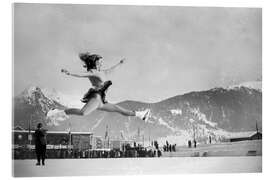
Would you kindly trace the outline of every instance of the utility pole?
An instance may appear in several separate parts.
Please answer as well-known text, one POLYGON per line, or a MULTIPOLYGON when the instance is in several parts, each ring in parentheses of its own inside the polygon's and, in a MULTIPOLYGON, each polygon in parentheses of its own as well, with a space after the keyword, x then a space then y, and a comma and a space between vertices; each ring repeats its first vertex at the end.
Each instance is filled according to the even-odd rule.
POLYGON ((32 138, 31 131, 31 125, 32 117, 32 113, 28 121, 28 132, 29 130, 28 135, 29 145, 31 145, 32 138))
POLYGON ((196 132, 195 126, 193 124, 194 137, 194 142, 193 140, 195 149, 197 145, 195 144, 197 144, 196 140, 195 136, 196 138, 195 130, 196 132))
POLYGON ((257 120, 256 121, 256 131, 258 134, 258 129, 257 120))
POLYGON ((140 128, 138 126, 138 140, 140 143, 140 128))
POLYGON ((195 125, 193 125, 193 139, 195 142, 195 125))
POLYGON ((148 125, 149 131, 149 146, 151 146, 151 140, 150 135, 151 137, 151 131, 149 126, 148 125))
POLYGON ((108 129, 108 125, 106 125, 105 136, 104 145, 106 148, 106 144, 107 142, 107 148, 109 148, 109 138, 108 129), (106 140, 107 140, 108 141, 106 141, 106 140))
POLYGON ((71 152, 71 123, 69 121, 69 127, 68 131, 69 135, 69 145, 68 150, 70 154, 71 152))
POLYGON ((110 137, 109 133, 108 124, 106 128, 107 128, 106 132, 107 131, 108 145, 108 148, 110 148, 110 137))

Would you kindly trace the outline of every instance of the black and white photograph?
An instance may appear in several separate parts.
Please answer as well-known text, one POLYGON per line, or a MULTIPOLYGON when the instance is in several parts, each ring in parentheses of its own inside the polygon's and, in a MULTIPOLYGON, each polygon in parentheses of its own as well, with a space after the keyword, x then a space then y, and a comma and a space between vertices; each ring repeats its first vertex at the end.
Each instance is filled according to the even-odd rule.
POLYGON ((263 135, 262 114, 262 7, 220 7, 133 5, 71 4, 12 3, 13 50, 12 115, 12 176, 18 177, 100 176, 189 174, 198 173, 262 173, 262 139, 263 135))

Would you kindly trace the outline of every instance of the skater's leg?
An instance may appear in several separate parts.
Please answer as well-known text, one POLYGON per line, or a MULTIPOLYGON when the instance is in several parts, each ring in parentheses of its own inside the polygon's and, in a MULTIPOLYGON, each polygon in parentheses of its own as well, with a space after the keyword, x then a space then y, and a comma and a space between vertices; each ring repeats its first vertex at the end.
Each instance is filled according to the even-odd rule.
POLYGON ((96 95, 96 96, 90 99, 86 105, 85 103, 85 105, 82 109, 70 108, 66 109, 65 112, 68 115, 78 115, 83 116, 89 114, 93 111, 100 107, 102 105, 102 101, 100 95, 96 95))
POLYGON ((60 120, 61 121, 64 121, 69 118, 69 115, 77 115, 82 116, 90 114, 93 111, 102 106, 103 103, 99 94, 97 94, 89 100, 87 104, 86 103, 82 109, 69 108, 64 110, 61 110, 55 109, 48 111, 47 116, 48 121, 49 119, 49 125, 55 125, 55 126, 59 125, 60 120))
POLYGON ((99 108, 97 109, 100 110, 108 112, 116 112, 121 114, 125 116, 136 116, 140 118, 145 121, 147 121, 150 115, 150 111, 151 110, 147 109, 143 111, 131 111, 123 108, 119 106, 114 104, 107 103, 105 104, 99 108))
POLYGON ((119 106, 114 104, 107 103, 105 104, 99 108, 97 109, 100 110, 108 112, 117 112, 125 116, 135 116, 135 112, 133 111, 128 110, 123 108, 119 106))
POLYGON ((64 110, 67 115, 82 115, 82 113, 81 109, 73 108, 69 108, 64 110))

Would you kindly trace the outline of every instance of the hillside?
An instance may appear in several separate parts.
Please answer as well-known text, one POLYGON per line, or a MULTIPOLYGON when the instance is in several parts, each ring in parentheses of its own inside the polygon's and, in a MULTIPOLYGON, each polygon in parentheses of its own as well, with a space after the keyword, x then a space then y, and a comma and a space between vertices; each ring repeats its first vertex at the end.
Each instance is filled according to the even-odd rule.
POLYGON ((111 138, 119 138, 122 134, 125 138, 130 139, 142 140, 143 136, 145 141, 156 139, 163 142, 166 138, 178 143, 186 143, 186 141, 193 138, 195 133, 196 139, 200 142, 206 142, 210 134, 214 141, 219 141, 233 133, 239 133, 249 131, 255 131, 256 121, 260 130, 262 123, 262 93, 260 89, 242 86, 236 86, 228 88, 216 88, 205 91, 192 92, 182 95, 175 96, 156 103, 146 103, 134 101, 124 101, 117 104, 131 110, 138 110, 151 109, 151 115, 150 122, 146 123, 135 117, 126 117, 115 113, 111 113, 96 111, 91 114, 84 117, 73 116, 67 121, 61 122, 59 126, 49 126, 48 122, 45 117, 48 110, 52 108, 62 109, 66 107, 59 102, 61 98, 52 95, 46 96, 42 89, 38 87, 30 87, 14 98, 14 126, 20 126, 24 128, 28 128, 28 122, 31 118, 31 128, 34 128, 38 122, 43 122, 48 130, 67 130, 70 126, 72 131, 90 131, 97 135, 104 136, 107 125, 109 129, 109 134, 111 138))

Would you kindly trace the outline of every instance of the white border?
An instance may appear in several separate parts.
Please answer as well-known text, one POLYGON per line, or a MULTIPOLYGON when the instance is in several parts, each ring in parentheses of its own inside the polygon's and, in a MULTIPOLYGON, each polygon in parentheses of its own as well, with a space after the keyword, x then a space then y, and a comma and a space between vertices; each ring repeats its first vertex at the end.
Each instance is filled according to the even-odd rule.
POLYGON ((99 4, 120 5, 149 5, 154 6, 152 5, 159 6, 205 6, 218 7, 216 6, 223 7, 262 7, 265 3, 261 0, 225 0, 227 1, 221 0, 216 1, 212 0, 183 0, 179 1, 175 0, 26 0, 20 1, 12 0, 12 2, 16 2, 35 3, 51 3, 72 4, 99 4))
MULTIPOLYGON (((269 171, 269 163, 267 162, 269 158, 269 135, 268 130, 270 118, 267 112, 270 106, 269 101, 270 100, 269 95, 270 90, 269 85, 269 66, 269 49, 270 45, 269 40, 269 35, 270 31, 269 24, 270 10, 268 1, 256 0, 215 0, 184 0, 180 1, 174 0, 160 0, 156 1, 152 0, 76 0, 31 0, 33 1, 28 0, 18 1, 13 0, 1 2, 0 9, 1 14, 0 18, 1 30, 0 36, 1 42, 1 71, 1 89, 0 93, 1 97, 1 132, 1 162, 1 178, 6 179, 12 179, 11 174, 11 116, 11 106, 12 84, 12 60, 11 62, 12 54, 11 45, 12 31, 12 24, 11 3, 14 2, 37 3, 48 3, 81 4, 106 4, 123 5, 121 4, 130 5, 151 5, 182 6, 193 6, 224 7, 259 7, 263 8, 263 140, 263 174, 212 174, 207 175, 203 174, 189 175, 156 176, 134 176, 128 177, 124 176, 120 177, 116 176, 110 177, 80 177, 79 179, 96 179, 102 178, 123 179, 129 178, 134 179, 147 179, 151 178, 158 179, 199 179, 203 178, 212 179, 237 179, 241 178, 248 179, 253 179, 257 178, 264 179, 268 179, 269 171)), ((70 177, 67 179, 78 179, 77 177, 70 177)), ((68 177, 57 178, 58 179, 65 179, 68 177)), ((48 178, 42 178, 45 179, 50 179, 48 178)), ((49 178, 52 179, 57 179, 55 178, 49 178)))

